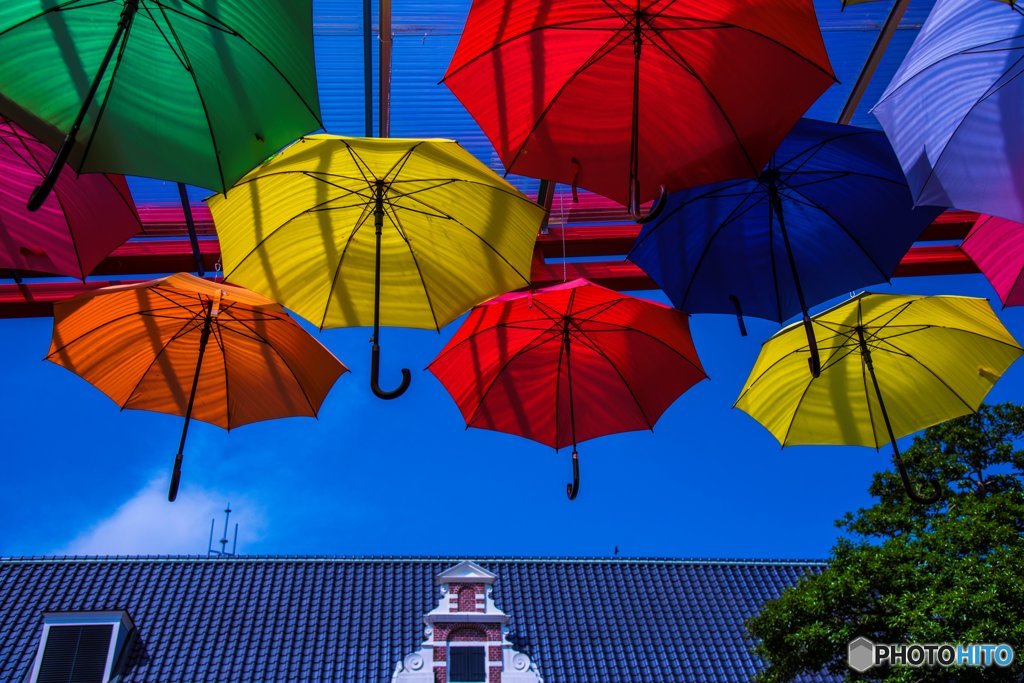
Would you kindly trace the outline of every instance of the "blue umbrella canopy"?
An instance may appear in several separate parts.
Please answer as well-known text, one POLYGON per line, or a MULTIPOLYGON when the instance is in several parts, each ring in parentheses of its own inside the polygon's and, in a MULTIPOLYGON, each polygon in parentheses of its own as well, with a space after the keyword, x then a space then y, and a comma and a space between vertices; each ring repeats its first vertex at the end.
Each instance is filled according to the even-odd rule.
POLYGON ((1024 221, 1024 132, 1020 125, 1024 102, 1024 62, 1020 59, 1024 45, 1024 18, 1019 7, 989 0, 938 0, 890 85, 872 111, 879 120, 899 158, 917 203, 949 206, 1024 221))
POLYGON ((813 338, 810 334, 808 307, 855 289, 889 280, 901 258, 928 224, 943 211, 938 207, 915 207, 897 158, 881 132, 804 118, 794 127, 759 177, 718 183, 670 194, 656 219, 645 225, 629 255, 666 293, 676 307, 691 313, 734 313, 782 322, 802 313, 807 324, 813 357, 813 338))

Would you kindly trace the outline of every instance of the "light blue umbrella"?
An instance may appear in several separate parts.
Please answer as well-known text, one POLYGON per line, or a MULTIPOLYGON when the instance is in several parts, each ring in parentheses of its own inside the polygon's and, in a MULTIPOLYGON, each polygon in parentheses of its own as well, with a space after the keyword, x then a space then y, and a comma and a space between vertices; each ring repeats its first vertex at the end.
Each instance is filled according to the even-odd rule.
POLYGON ((1018 7, 991 0, 938 0, 898 71, 873 111, 897 153, 917 204, 949 206, 1024 221, 1024 81, 1019 77, 1024 71, 1024 19, 1018 7))

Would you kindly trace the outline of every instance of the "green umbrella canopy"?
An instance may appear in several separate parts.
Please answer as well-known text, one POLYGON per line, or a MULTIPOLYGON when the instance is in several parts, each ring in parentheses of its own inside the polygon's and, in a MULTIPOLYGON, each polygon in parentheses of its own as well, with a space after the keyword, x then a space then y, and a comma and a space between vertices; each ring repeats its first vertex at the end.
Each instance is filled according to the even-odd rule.
POLYGON ((311 0, 1 0, 0 13, 0 109, 54 149, 60 146, 82 112, 78 135, 67 146, 69 164, 80 172, 109 172, 154 177, 224 191, 251 168, 300 135, 321 127, 313 52, 311 0))

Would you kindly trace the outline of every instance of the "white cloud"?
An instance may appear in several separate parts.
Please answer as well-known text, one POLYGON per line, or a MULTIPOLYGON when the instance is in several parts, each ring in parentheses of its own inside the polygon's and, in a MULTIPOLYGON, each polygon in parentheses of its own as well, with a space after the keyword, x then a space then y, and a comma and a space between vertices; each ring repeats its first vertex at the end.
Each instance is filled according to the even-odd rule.
POLYGON ((227 550, 231 550, 235 522, 239 523, 238 552, 244 554, 246 547, 260 540, 264 523, 262 510, 251 501, 235 499, 224 493, 184 485, 175 503, 167 502, 167 478, 153 480, 116 510, 112 515, 81 534, 56 554, 73 555, 108 555, 205 554, 208 546, 211 519, 215 520, 214 531, 214 549, 221 547, 217 542, 223 533, 225 504, 230 501, 232 509, 227 550))

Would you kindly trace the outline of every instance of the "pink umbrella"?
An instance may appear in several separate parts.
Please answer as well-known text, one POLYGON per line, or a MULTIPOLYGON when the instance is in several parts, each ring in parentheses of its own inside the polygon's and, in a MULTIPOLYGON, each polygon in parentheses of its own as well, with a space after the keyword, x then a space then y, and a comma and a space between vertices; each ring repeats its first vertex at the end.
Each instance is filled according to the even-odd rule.
POLYGON ((52 150, 11 121, 0 116, 0 264, 0 268, 48 273, 84 279, 103 258, 140 230, 141 226, 124 176, 97 174, 77 176, 70 173, 62 174, 53 193, 37 212, 28 212, 23 199, 41 182, 54 156, 52 150))
POLYGON ((991 216, 980 216, 962 244, 962 249, 975 263, 993 286, 1005 306, 1017 306, 1024 305, 1024 225, 1007 219, 991 216))

